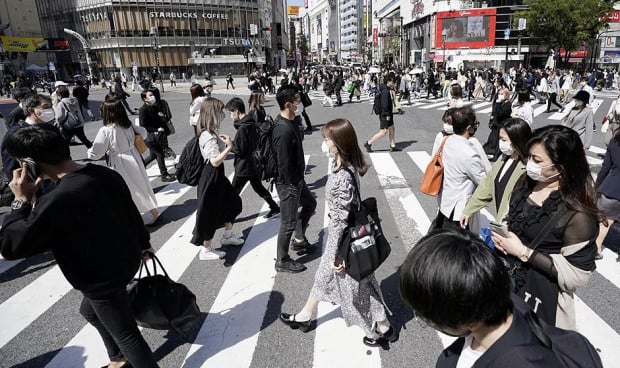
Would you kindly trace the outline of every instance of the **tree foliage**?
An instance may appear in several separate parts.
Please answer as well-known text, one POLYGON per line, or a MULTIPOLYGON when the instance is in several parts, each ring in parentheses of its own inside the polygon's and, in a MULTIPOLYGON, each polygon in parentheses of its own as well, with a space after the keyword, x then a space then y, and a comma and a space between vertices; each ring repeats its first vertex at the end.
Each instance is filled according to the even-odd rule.
MULTIPOLYGON (((528 6, 527 10, 517 12, 513 18, 514 23, 518 22, 518 18, 527 18, 527 28, 525 32, 529 35, 539 39, 541 43, 557 50, 562 49, 569 51, 577 50, 583 41, 595 41, 598 33, 603 29, 607 23, 604 17, 613 10, 613 3, 597 0, 524 0, 524 5, 528 6)), ((569 52, 566 52, 564 61, 568 62, 569 52)))

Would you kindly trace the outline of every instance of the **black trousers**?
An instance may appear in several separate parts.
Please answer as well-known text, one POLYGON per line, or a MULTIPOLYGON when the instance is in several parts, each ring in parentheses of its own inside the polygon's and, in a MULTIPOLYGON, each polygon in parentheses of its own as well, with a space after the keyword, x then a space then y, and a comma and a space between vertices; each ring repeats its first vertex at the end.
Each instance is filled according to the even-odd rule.
POLYGON ((263 186, 262 182, 258 176, 244 176, 240 177, 235 175, 233 178, 232 185, 237 193, 239 194, 248 181, 255 193, 257 194, 267 202, 272 210, 277 209, 278 206, 272 198, 268 190, 263 186))
POLYGON ((80 308, 80 312, 85 319, 97 329, 104 343, 111 361, 121 361, 124 357, 136 368, 149 368, 158 367, 151 350, 138 329, 131 309, 129 297, 125 288, 113 289, 104 296, 94 298, 84 295, 80 308))
POLYGON ((62 133, 64 138, 67 143, 69 143, 73 137, 74 136, 75 136, 88 148, 92 147, 92 142, 86 137, 83 126, 79 126, 81 127, 74 128, 62 127, 62 133))
POLYGON ((280 199, 280 215, 281 223, 278 235, 277 244, 277 261, 282 262, 290 259, 288 252, 290 243, 294 231, 296 239, 304 237, 310 218, 315 213, 317 202, 303 179, 299 184, 295 185, 289 184, 276 184, 276 188, 280 199), (298 210, 301 204, 301 211, 298 210))
POLYGON ((337 105, 342 105, 341 90, 341 88, 335 88, 335 96, 336 94, 337 105))
POLYGON ((149 153, 144 159, 144 163, 145 167, 154 160, 156 160, 161 176, 168 174, 165 162, 164 150, 166 146, 167 140, 163 138, 165 138, 165 133, 161 132, 149 132, 146 140, 144 141, 149 149, 149 153))
POLYGON ((227 84, 226 88, 229 89, 229 84, 234 90, 235 88, 232 81, 227 80, 227 84))
POLYGON ((552 93, 551 92, 547 101, 547 111, 549 111, 552 103, 560 108, 560 109, 564 107, 563 106, 557 102, 557 93, 553 92, 552 93))

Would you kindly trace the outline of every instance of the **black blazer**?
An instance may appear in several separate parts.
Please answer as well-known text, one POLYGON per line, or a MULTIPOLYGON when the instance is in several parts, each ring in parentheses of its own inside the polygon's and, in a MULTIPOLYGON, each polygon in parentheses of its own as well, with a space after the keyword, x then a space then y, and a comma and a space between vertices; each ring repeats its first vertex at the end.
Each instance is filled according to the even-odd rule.
POLYGON ((612 199, 620 200, 620 145, 614 138, 609 143, 605 157, 600 171, 597 178, 596 183, 599 192, 612 199))

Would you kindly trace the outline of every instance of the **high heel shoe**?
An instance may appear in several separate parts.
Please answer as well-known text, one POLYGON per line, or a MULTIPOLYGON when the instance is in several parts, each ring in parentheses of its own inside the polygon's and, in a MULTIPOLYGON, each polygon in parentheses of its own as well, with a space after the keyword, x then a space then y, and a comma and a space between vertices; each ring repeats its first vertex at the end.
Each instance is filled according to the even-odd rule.
POLYGON ((295 318, 296 315, 286 314, 288 313, 281 313, 279 317, 282 322, 291 327, 291 329, 298 329, 305 333, 311 331, 316 326, 316 321, 311 319, 311 320, 300 322, 302 321, 296 321, 295 318))
POLYGON ((379 333, 377 338, 363 337, 363 343, 367 346, 371 347, 375 347, 382 346, 388 343, 392 343, 398 340, 399 336, 398 335, 392 326, 383 334, 379 333))

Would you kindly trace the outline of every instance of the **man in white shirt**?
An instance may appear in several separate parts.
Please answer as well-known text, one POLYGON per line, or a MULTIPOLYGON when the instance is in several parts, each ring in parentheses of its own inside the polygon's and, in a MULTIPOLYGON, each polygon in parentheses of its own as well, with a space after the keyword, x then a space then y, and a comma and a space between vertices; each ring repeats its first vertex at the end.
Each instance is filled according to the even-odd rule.
POLYGON ((486 176, 486 171, 482 158, 468 139, 474 135, 479 124, 476 118, 474 111, 471 107, 467 106, 458 109, 452 113, 452 123, 454 134, 448 137, 443 150, 443 179, 442 188, 438 196, 439 204, 439 212, 435 223, 437 228, 457 228, 465 205, 475 190, 477 186, 486 176))

